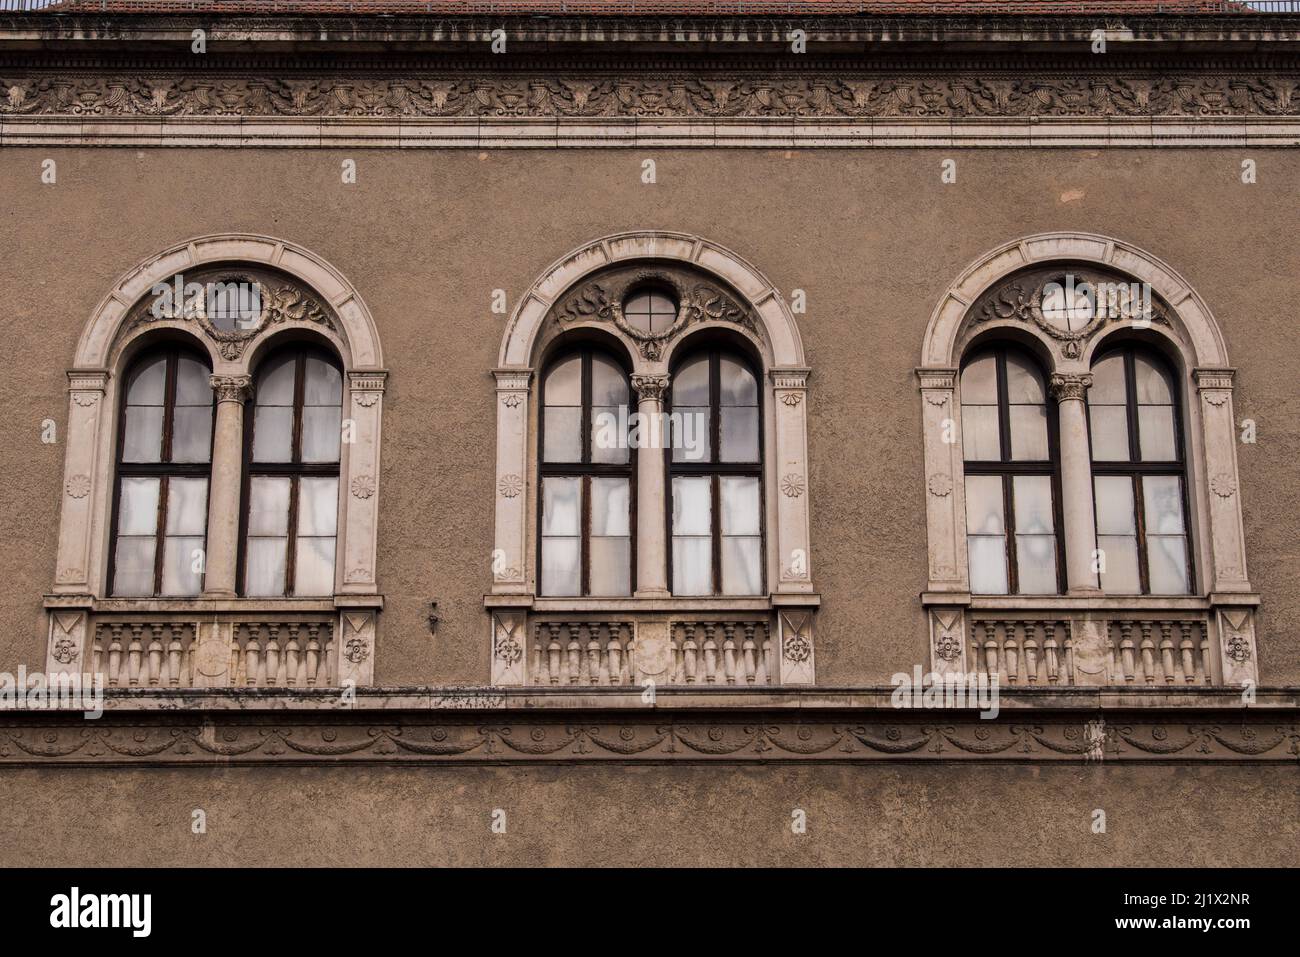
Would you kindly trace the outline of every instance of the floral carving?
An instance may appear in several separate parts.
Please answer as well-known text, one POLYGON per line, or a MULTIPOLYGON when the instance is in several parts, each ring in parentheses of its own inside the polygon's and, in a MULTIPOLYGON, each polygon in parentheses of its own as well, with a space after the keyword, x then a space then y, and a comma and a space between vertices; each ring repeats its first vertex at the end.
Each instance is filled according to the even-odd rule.
POLYGON ((351 493, 353 496, 363 500, 371 498, 375 494, 376 488, 376 484, 374 478, 366 473, 353 478, 350 484, 351 493))
POLYGON ((1237 486, 1236 481, 1231 474, 1224 472, 1215 474, 1211 479, 1210 486, 1212 491, 1218 496, 1225 499, 1229 498, 1236 492, 1237 486))
POLYGON ((786 405, 792 408, 799 405, 802 400, 802 393, 795 391, 788 391, 781 394, 781 401, 786 405))
POLYGON ((345 644, 344 657, 353 664, 360 664, 370 657, 370 644, 365 638, 357 636, 348 639, 345 644))
POLYGON ((956 636, 949 634, 943 634, 936 640, 935 651, 936 657, 947 662, 956 661, 961 655, 961 640, 956 636))
POLYGON ((944 497, 950 494, 953 487, 951 477, 945 473, 937 472, 929 476, 927 484, 929 490, 931 494, 937 497, 944 497))
POLYGON ((498 484, 498 490, 503 497, 511 499, 518 496, 522 491, 524 486, 523 479, 517 474, 511 474, 503 475, 498 484))
POLYGON ((523 650, 519 642, 511 634, 498 639, 496 646, 496 657, 506 665, 511 666, 517 663, 523 656, 523 650))
POLYGON ((502 397, 502 403, 508 408, 513 409, 519 407, 522 402, 521 396, 517 393, 509 393, 502 397))
POLYGON ((65 484, 65 490, 67 495, 75 499, 80 499, 87 496, 91 488, 91 480, 89 476, 85 474, 77 474, 70 477, 65 484))
POLYGON ((804 634, 796 634, 786 638, 783 644, 785 657, 788 661, 798 664, 808 661, 812 653, 811 641, 804 634))
POLYGON ((794 473, 788 473, 782 477, 781 486, 782 492, 787 496, 796 498, 802 495, 805 490, 805 483, 802 476, 794 473))
POLYGON ((356 404, 362 407, 367 408, 373 407, 378 401, 380 396, 380 392, 370 391, 353 392, 353 397, 356 404))
POLYGON ((1253 73, 1190 75, 1036 75, 1002 76, 815 73, 779 78, 748 73, 663 76, 624 72, 618 76, 497 75, 310 76, 285 79, 179 73, 168 76, 12 76, 0 81, 0 115, 140 116, 159 117, 229 116, 498 117, 930 117, 999 117, 1294 116, 1300 113, 1295 76, 1253 73))
POLYGON ((1225 642, 1225 655, 1238 664, 1243 664, 1251 659, 1251 644, 1248 635, 1240 633, 1232 633, 1225 642))
POLYGON ((76 661, 79 655, 76 641, 66 637, 55 640, 51 656, 59 663, 66 665, 76 661))
POLYGON ((94 405, 99 399, 99 392, 74 392, 72 396, 74 403, 81 407, 89 407, 94 405))

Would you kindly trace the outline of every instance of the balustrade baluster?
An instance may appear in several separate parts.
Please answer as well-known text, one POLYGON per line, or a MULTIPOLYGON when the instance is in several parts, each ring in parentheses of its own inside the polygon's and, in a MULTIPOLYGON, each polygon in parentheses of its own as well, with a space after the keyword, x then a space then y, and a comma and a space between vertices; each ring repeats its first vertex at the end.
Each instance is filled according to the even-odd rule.
POLYGON ((1143 619, 1139 624, 1142 635, 1140 646, 1143 669, 1144 682, 1149 685, 1154 682, 1154 655, 1155 647, 1151 637, 1152 621, 1143 619))
POLYGON ((1167 620, 1160 620, 1159 625, 1162 637, 1159 645, 1161 652, 1162 678, 1167 685, 1175 682, 1175 672, 1174 647, 1171 635, 1173 623, 1167 620))
POLYGON ((320 645, 318 640, 319 624, 312 622, 307 624, 308 632, 308 638, 305 655, 307 676, 306 681, 307 686, 312 687, 316 686, 318 680, 320 645))
POLYGON ((1134 644, 1132 638, 1132 632, 1133 622, 1123 619, 1119 624, 1121 634, 1120 651, 1124 677, 1127 684, 1133 684, 1135 679, 1134 670, 1134 644))
POLYGON ((1192 623, 1188 621, 1181 621, 1177 623, 1181 634, 1181 640, 1179 646, 1182 662, 1182 670, 1185 683, 1191 684, 1197 681, 1197 670, 1194 658, 1194 647, 1191 641, 1190 636, 1192 623))
POLYGON ((1004 649, 1008 684, 1014 686, 1018 679, 1018 643, 1016 637, 1016 620, 1011 620, 1004 623, 1003 627, 1005 636, 1004 649))
POLYGON ((286 686, 295 688, 299 683, 301 662, 300 657, 300 646, 297 640, 300 626, 298 622, 291 622, 286 625, 289 635, 285 650, 286 674, 286 686))
POLYGON ((715 683, 717 679, 717 667, 718 663, 717 646, 714 637, 716 622, 705 622, 704 625, 706 638, 703 647, 705 670, 705 681, 709 684, 715 683))
POLYGON ((754 640, 755 622, 744 622, 744 639, 742 645, 742 657, 745 679, 747 684, 754 684, 756 679, 756 669, 755 652, 756 648, 754 640))
POLYGON ((689 622, 684 624, 685 641, 683 643, 683 651, 685 680, 685 684, 692 684, 696 682, 697 658, 697 646, 694 640, 695 623, 689 622))
POLYGON ((1038 624, 1034 621, 1026 620, 1022 623, 1024 635, 1023 648, 1027 681, 1028 685, 1036 685, 1039 677, 1038 669, 1039 665, 1039 648, 1036 636, 1038 624))

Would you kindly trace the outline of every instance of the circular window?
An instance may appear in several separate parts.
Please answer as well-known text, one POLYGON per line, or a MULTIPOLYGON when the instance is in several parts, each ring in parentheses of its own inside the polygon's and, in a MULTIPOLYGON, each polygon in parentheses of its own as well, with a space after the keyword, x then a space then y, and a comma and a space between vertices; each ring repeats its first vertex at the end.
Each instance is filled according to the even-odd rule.
POLYGON ((1072 332, 1082 330, 1091 322, 1096 313, 1095 291, 1089 283, 1076 283, 1071 276, 1063 281, 1057 280, 1049 281, 1043 286, 1041 309, 1044 318, 1053 325, 1061 329, 1072 332))
POLYGON ((654 335, 666 332, 677 319, 677 304, 673 298, 659 290, 648 289, 635 292, 626 299, 623 306, 624 317, 629 325, 638 330, 654 335))

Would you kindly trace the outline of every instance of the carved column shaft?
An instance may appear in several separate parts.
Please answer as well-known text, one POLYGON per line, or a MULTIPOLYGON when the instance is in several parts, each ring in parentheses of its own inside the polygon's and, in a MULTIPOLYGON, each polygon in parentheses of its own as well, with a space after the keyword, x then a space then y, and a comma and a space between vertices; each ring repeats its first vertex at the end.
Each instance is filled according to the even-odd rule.
POLYGON ((526 575, 528 459, 529 385, 533 370, 526 368, 495 369, 497 430, 495 501, 495 543, 491 561, 493 592, 497 594, 521 594, 528 590, 526 575))
MULTIPOLYGON (((637 579, 634 592, 638 596, 668 596, 666 545, 663 532, 667 495, 665 471, 659 447, 640 448, 637 458, 637 579)), ((632 375, 632 385, 638 396, 637 411, 642 414, 642 435, 656 427, 645 423, 658 423, 664 394, 668 387, 668 375, 632 375)))
POLYGON ((204 595, 232 598, 236 593, 236 571, 238 558, 244 404, 251 393, 251 378, 246 375, 223 376, 212 375, 210 381, 217 403, 212 455, 206 547, 204 595))
POLYGON ((777 528, 776 532, 778 580, 774 592, 812 592, 809 529, 809 490, 806 417, 808 368, 782 368, 771 371, 774 390, 774 467, 777 528))
POLYGON ((343 428, 343 482, 339 493, 346 503, 342 550, 342 592, 352 594, 373 594, 377 590, 376 570, 379 497, 381 415, 386 376, 384 372, 349 372, 349 402, 343 428))
POLYGON ((1244 532, 1237 476, 1237 436, 1233 399, 1234 369, 1198 368, 1193 373, 1200 398, 1201 423, 1207 474, 1210 529, 1214 566, 1206 571, 1204 584, 1210 592, 1249 592, 1251 588, 1248 580, 1244 543, 1244 532))
POLYGON ((929 579, 928 592, 963 592, 969 590, 968 563, 965 534, 965 513, 960 418, 955 407, 955 368, 916 369, 922 395, 924 460, 926 473, 927 540, 929 579))
POLYGON ((1097 547, 1088 426, 1085 407, 1086 392, 1092 383, 1092 374, 1056 374, 1051 375, 1050 389, 1058 404, 1059 435, 1063 528, 1066 546, 1065 563, 1067 585, 1070 592, 1096 592, 1099 588, 1098 575, 1094 570, 1095 552, 1097 547))
POLYGON ((109 493, 99 474, 98 461, 105 422, 107 372, 95 370, 69 373, 69 409, 65 434, 61 437, 66 453, 56 575, 55 593, 83 594, 91 591, 93 533, 104 511, 109 493))

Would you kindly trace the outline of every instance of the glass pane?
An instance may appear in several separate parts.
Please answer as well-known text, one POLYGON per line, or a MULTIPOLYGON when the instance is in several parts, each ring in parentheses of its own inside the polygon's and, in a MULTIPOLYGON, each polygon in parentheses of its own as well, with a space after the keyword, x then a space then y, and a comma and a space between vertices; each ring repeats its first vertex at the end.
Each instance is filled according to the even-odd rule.
POLYGON ((156 541, 153 537, 133 537, 119 536, 115 552, 113 594, 120 596, 152 596, 154 591, 154 573, 156 541))
POLYGON ((709 408, 700 406, 674 406, 670 416, 671 439, 673 462, 697 462, 708 461, 711 457, 709 408))
POLYGON ((676 319, 676 304, 668 296, 654 292, 643 292, 630 297, 625 303, 623 308, 624 316, 632 327, 645 331, 657 333, 667 330, 676 319))
POLYGON ((339 462, 341 434, 341 408, 337 406, 317 406, 303 408, 301 458, 302 462, 321 463, 339 462))
POLYGON ((253 460, 259 462, 291 462, 292 441, 293 407, 264 407, 259 405, 255 408, 254 427, 253 460))
POLYGON ((1132 480, 1126 476, 1097 476, 1094 480, 1097 530, 1099 535, 1123 535, 1136 534, 1132 480))
POLYGON ((704 595, 712 593, 712 568, 711 539, 707 537, 684 537, 674 536, 672 542, 673 582, 672 590, 674 595, 704 595))
POLYGON ((1049 460, 1047 411, 1045 405, 1012 405, 1009 409, 1009 426, 1011 435, 1012 459, 1022 461, 1045 461, 1049 460))
POLYGON ((160 406, 164 404, 165 393, 166 357, 160 356, 144 363, 133 371, 127 391, 127 404, 131 406, 160 406))
POLYGON ((117 531, 119 536, 145 535, 152 536, 157 530, 160 480, 156 478, 122 477, 120 485, 120 502, 117 531))
POLYGON ((286 477, 251 477, 250 482, 250 502, 248 532, 249 536, 286 535, 288 527, 289 493, 290 479, 286 477))
POLYGON ((1016 535, 1018 584, 1019 594, 1056 594, 1059 588, 1056 564, 1056 538, 1049 535, 1016 535))
POLYGON ((274 358, 263 364, 257 377, 255 393, 256 406, 292 406, 294 397, 294 385, 296 366, 296 355, 289 353, 274 358))
MULTIPOLYGON (((596 536, 630 536, 630 484, 628 479, 592 477, 591 482, 592 509, 591 514, 591 535, 596 536)), ((593 558, 593 576, 595 566, 593 558)))
POLYGON ((727 462, 757 462, 759 458, 759 438, 758 411, 757 407, 725 407, 720 410, 720 451, 719 460, 727 462))
POLYGON ((761 540, 758 536, 730 537, 722 538, 722 593, 730 595, 756 595, 762 592, 760 565, 761 540))
POLYGON ((1128 461, 1130 457, 1127 418, 1127 410, 1125 406, 1094 406, 1089 411, 1092 452, 1092 456, 1095 461, 1128 461))
POLYGON ((342 374, 333 364, 314 356, 308 356, 305 361, 304 406, 342 406, 342 374))
POLYGON ((552 407, 548 405, 544 410, 544 425, 543 446, 545 462, 580 462, 582 457, 581 426, 581 409, 576 407, 552 407))
POLYGON ((544 386, 545 402, 547 406, 579 406, 581 402, 581 356, 574 355, 553 366, 547 374, 544 386))
POLYGON ((755 477, 719 477, 720 487, 721 529, 722 535, 760 535, 760 508, 759 479, 755 477))
POLYGON ((968 561, 972 593, 985 594, 1006 594, 1008 590, 1008 577, 1006 559, 1006 542, 1004 536, 968 536, 968 561))
POLYGON ((629 385, 624 371, 613 361, 603 356, 595 355, 592 359, 592 406, 615 407, 629 404, 629 385))
POLYGON ((208 368, 201 362, 187 356, 180 356, 177 363, 176 406, 192 406, 211 407, 214 401, 214 395, 210 385, 208 368))
POLYGON ((730 357, 724 356, 719 359, 720 385, 720 405, 725 406, 758 406, 758 392, 757 383, 753 375, 745 365, 730 357))
POLYGON ((658 440, 652 435, 658 421, 631 420, 629 407, 625 404, 621 406, 592 407, 592 430, 591 459, 594 463, 611 464, 624 464, 630 460, 630 443, 635 440, 638 448, 660 447, 649 444, 658 440))
POLYGON ((1177 476, 1143 476, 1143 488, 1145 527, 1148 535, 1172 534, 1181 535, 1185 530, 1183 508, 1181 479, 1177 476))
POLYGON ((165 531, 166 535, 192 535, 203 536, 206 528, 207 510, 207 479, 171 477, 168 482, 168 495, 165 531))
POLYGON ((968 475, 965 480, 967 521, 967 531, 969 535, 1002 535, 1005 531, 1004 518, 1003 485, 1001 476, 988 476, 968 475))
POLYGON ((197 596, 202 591, 202 578, 204 537, 167 537, 164 542, 164 557, 161 595, 170 596, 197 596))
POLYGON ((987 354, 967 364, 962 372, 960 382, 962 405, 996 405, 998 401, 996 371, 996 360, 993 354, 987 354))
POLYGON ((674 535, 710 535, 712 530, 711 479, 706 477, 674 477, 672 482, 673 512, 672 530, 674 535))
POLYGON ((1042 299, 1041 310, 1046 320, 1060 328, 1075 331, 1084 328, 1094 315, 1095 310, 1094 293, 1091 297, 1086 286, 1058 280, 1047 285, 1042 299))
POLYGON ((542 542, 542 594, 550 596, 577 596, 580 590, 580 540, 576 538, 544 538, 542 542))
POLYGON ((1140 579, 1139 575, 1136 538, 1131 536, 1120 536, 1098 535, 1098 547, 1104 554, 1104 569, 1101 574, 1101 586, 1104 592, 1112 594, 1135 594, 1140 592, 1140 579))
POLYGON ((963 404, 962 409, 963 453, 966 461, 996 461, 1001 459, 1001 448, 997 406, 975 406, 963 404))
POLYGON ((287 548, 287 538, 255 538, 249 537, 247 545, 245 579, 246 583, 245 594, 249 596, 283 596, 287 548))
POLYGON ((294 596, 316 596, 333 594, 334 589, 334 565, 335 539, 331 537, 305 537, 299 536, 296 543, 294 596))
POLYGON ((710 403, 709 386, 709 360, 707 356, 698 356, 681 366, 671 380, 672 396, 672 404, 674 409, 687 406, 708 407, 710 403))
POLYGON ((1126 394, 1124 360, 1122 354, 1113 354, 1092 366, 1093 383, 1088 392, 1088 401, 1090 405, 1124 405, 1127 401, 1126 394))
POLYGON ((1168 535, 1149 535, 1147 541, 1150 593, 1155 594, 1186 594, 1191 590, 1187 575, 1186 537, 1182 536, 1168 535))
POLYGON ((1013 493, 1017 535, 1032 535, 1051 534, 1054 530, 1054 522, 1051 480, 1046 476, 1014 476, 1013 481, 1013 493))
POLYGON ((1172 406, 1138 406, 1138 417, 1141 460, 1151 462, 1169 462, 1177 460, 1174 420, 1174 411, 1172 406))
POLYGON ((178 406, 173 411, 172 462, 183 463, 209 462, 211 449, 211 433, 213 422, 213 411, 211 406, 196 406, 178 406))
POLYGON ((298 518, 297 535, 302 536, 333 536, 337 531, 338 479, 334 477, 304 477, 299 480, 298 501, 298 518))
POLYGON ((1012 404, 1043 405, 1046 400, 1041 375, 1031 361, 1023 356, 1013 353, 1008 353, 1006 359, 1008 401, 1012 404))
POLYGON ((162 406, 128 406, 126 410, 122 460, 126 462, 159 462, 161 457, 164 410, 162 406))
POLYGON ((1172 405, 1173 399, 1169 379, 1161 368, 1145 356, 1137 355, 1135 359, 1135 381, 1137 401, 1140 404, 1163 405, 1172 405))
POLYGON ((593 536, 590 541, 590 581, 590 594, 594 596, 621 596, 631 594, 630 556, 631 552, 630 539, 626 537, 601 537, 593 536))
POLYGON ((547 477, 542 482, 543 503, 542 536, 557 536, 568 535, 575 536, 580 534, 581 479, 574 477, 547 477))

